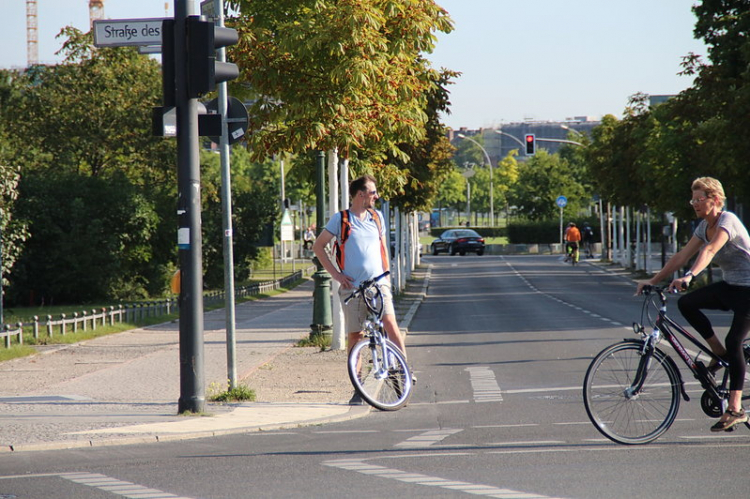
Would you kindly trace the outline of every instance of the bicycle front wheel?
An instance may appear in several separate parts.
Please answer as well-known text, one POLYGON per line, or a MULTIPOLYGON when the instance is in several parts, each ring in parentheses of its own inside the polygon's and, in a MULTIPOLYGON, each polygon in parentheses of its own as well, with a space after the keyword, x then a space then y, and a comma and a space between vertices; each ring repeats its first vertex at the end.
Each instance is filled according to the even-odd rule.
POLYGON ((348 358, 348 371, 350 379, 354 387, 364 400, 377 409, 385 411, 391 411, 399 409, 407 403, 412 391, 412 378, 404 357, 398 348, 390 340, 385 339, 388 358, 383 355, 383 345, 369 340, 365 339, 356 344, 351 351, 348 358))
POLYGON ((656 349, 649 360, 641 383, 636 379, 642 362, 647 361, 641 353, 642 343, 624 342, 610 346, 597 355, 589 367, 584 380, 583 397, 588 416, 599 432, 612 441, 623 444, 644 444, 654 440, 667 431, 676 418, 680 402, 680 376, 666 354, 656 349), (635 383, 641 384, 639 389, 635 383))

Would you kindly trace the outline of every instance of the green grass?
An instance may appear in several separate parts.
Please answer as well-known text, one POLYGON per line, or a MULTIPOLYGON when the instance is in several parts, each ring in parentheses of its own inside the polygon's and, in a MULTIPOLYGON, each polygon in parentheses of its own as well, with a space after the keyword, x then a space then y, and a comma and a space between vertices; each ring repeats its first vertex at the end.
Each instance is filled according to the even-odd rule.
POLYGON ((324 351, 330 348, 332 341, 332 336, 330 335, 314 334, 316 335, 311 335, 298 341, 296 344, 297 347, 318 347, 320 351, 324 351))
POLYGON ((20 345, 16 344, 8 348, 0 347, 0 362, 23 357, 35 354, 38 351, 31 346, 27 345, 20 345))
POLYGON ((209 387, 209 391, 208 400, 215 402, 228 402, 251 401, 256 401, 256 395, 255 391, 242 384, 239 385, 234 388, 221 392, 215 394, 215 383, 212 383, 209 387), (213 389, 214 393, 211 393, 213 389))
MULTIPOLYGON (((488 238, 485 238, 485 245, 508 244, 508 240, 507 237, 492 237, 488 238)), ((436 238, 429 236, 420 236, 420 242, 423 248, 423 252, 428 252, 431 244, 436 238)))

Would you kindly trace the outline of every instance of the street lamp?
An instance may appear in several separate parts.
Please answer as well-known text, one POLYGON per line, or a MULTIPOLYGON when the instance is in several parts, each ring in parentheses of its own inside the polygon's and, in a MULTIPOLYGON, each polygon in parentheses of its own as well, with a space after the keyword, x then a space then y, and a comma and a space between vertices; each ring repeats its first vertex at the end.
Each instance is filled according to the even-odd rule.
POLYGON ((583 137, 584 134, 566 125, 562 124, 558 125, 563 129, 567 131, 572 132, 582 137, 583 137))
POLYGON ((514 136, 510 134, 504 132, 499 129, 495 129, 494 132, 500 135, 503 135, 508 137, 512 139, 518 143, 521 146, 522 150, 525 150, 525 145, 521 140, 514 136))
POLYGON ((456 135, 461 139, 465 139, 470 141, 479 147, 483 152, 488 165, 489 170, 490 174, 490 194, 489 198, 490 204, 490 226, 494 228, 494 196, 493 169, 491 161, 487 152, 483 146, 478 142, 470 137, 460 133, 456 135))

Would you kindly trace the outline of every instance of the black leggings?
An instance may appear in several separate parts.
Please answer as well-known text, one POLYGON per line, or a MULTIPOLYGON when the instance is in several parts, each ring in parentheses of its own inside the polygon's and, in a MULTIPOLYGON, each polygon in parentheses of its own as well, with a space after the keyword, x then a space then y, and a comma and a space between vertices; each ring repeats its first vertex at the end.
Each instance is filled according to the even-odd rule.
POLYGON ((742 350, 742 344, 750 329, 750 287, 730 285, 722 281, 696 290, 681 297, 678 301, 678 307, 683 316, 703 338, 707 339, 715 335, 711 323, 701 309, 733 311, 734 315, 731 325, 726 337, 725 344, 727 351, 725 359, 729 362, 730 384, 730 390, 742 390, 746 369, 744 356, 742 350))

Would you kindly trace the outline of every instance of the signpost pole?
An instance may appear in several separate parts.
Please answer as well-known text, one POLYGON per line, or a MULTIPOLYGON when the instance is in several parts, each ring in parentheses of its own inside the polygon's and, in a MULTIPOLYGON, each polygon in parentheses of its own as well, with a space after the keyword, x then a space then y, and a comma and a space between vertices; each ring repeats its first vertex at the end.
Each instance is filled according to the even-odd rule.
MULTIPOLYGON (((227 371, 229 390, 237 388, 236 349, 235 310, 235 292, 233 258, 233 237, 230 156, 229 136, 227 120, 228 115, 227 111, 228 95, 226 82, 218 83, 218 110, 222 117, 220 148, 221 176, 222 182, 221 189, 222 211, 224 235, 223 243, 225 303, 225 316, 227 351, 227 371)), ((215 0, 215 7, 216 25, 224 27, 223 0, 215 0)), ((217 59, 220 63, 226 61, 225 48, 218 49, 217 59)))

